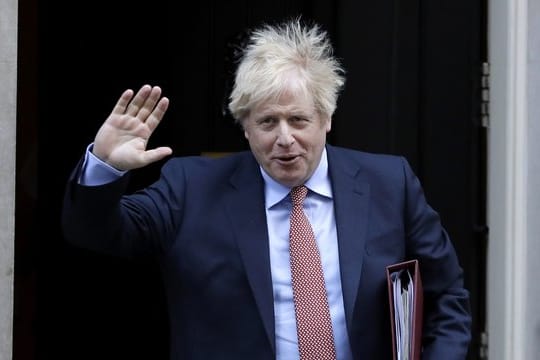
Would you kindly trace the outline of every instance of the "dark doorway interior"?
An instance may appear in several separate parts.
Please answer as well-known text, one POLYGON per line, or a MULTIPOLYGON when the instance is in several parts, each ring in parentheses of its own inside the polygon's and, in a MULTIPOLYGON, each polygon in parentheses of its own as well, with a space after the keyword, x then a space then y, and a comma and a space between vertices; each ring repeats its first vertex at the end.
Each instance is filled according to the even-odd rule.
MULTIPOLYGON (((176 155, 189 155, 209 151, 226 152, 247 149, 242 134, 222 108, 232 70, 231 55, 245 27, 301 14, 322 24, 330 33, 347 70, 348 83, 337 107, 330 143, 370 151, 405 155, 420 177, 432 206, 438 210, 457 248, 466 276, 466 286, 471 290, 474 321, 474 341, 469 358, 478 359, 479 337, 484 327, 485 221, 485 142, 480 120, 480 69, 485 57, 485 4, 483 0, 406 1, 285 1, 261 2, 239 1, 197 1, 188 6, 180 2, 160 0, 149 2, 137 1, 48 2, 36 0, 19 1, 20 14, 18 108, 14 359, 167 359, 167 317, 157 267, 149 260, 114 259, 68 246, 63 240, 59 224, 60 207, 65 180, 122 91, 147 83, 160 85, 171 101, 169 113, 151 141, 172 146, 176 155)), ((136 174, 133 180, 133 189, 156 178, 160 163, 136 174)))

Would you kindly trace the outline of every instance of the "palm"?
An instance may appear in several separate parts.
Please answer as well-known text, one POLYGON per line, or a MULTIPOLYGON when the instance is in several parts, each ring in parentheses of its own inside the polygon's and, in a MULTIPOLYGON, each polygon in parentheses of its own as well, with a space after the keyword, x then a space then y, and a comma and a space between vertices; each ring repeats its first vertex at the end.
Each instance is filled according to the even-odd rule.
POLYGON ((111 113, 96 135, 93 151, 96 156, 110 165, 120 170, 129 170, 145 166, 170 154, 172 149, 165 147, 160 147, 147 151, 148 140, 160 122, 168 106, 168 98, 161 98, 161 89, 157 87, 152 88, 145 84, 134 97, 132 90, 126 90, 122 95, 111 113))

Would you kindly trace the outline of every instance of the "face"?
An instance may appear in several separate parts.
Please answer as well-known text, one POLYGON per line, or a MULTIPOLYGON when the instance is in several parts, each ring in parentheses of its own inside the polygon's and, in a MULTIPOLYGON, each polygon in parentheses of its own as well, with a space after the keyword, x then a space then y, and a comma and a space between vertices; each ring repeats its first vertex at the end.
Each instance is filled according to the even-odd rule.
POLYGON ((277 100, 271 100, 258 105, 250 113, 243 123, 245 137, 248 141, 251 149, 258 162, 273 179, 286 186, 292 187, 303 184, 313 173, 320 161, 321 155, 326 142, 326 134, 331 130, 331 121, 329 117, 322 116, 316 111, 312 98, 290 92, 286 92, 277 100))

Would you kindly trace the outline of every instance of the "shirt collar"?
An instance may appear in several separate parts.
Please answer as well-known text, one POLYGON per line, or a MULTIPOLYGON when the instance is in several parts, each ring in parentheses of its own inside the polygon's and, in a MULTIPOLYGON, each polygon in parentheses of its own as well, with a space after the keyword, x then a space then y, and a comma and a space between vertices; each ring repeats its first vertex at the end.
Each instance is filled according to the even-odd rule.
MULTIPOLYGON (((306 181, 305 186, 311 191, 328 198, 332 198, 332 191, 329 174, 328 173, 328 162, 326 148, 323 148, 320 162, 311 177, 306 181)), ((266 208, 269 209, 284 199, 290 192, 291 188, 283 185, 276 181, 260 166, 261 173, 263 177, 265 185, 265 198, 266 208)))

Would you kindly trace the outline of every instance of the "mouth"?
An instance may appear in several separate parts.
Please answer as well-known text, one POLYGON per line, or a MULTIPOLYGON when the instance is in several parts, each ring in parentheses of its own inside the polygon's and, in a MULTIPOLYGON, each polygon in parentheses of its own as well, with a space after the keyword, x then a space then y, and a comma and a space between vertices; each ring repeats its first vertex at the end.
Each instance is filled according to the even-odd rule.
POLYGON ((301 157, 298 155, 284 155, 282 156, 277 156, 274 158, 278 163, 283 164, 289 164, 293 163, 298 159, 301 157))

